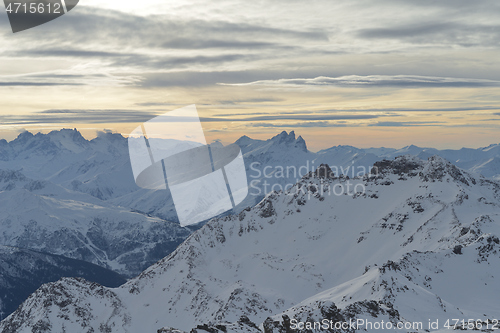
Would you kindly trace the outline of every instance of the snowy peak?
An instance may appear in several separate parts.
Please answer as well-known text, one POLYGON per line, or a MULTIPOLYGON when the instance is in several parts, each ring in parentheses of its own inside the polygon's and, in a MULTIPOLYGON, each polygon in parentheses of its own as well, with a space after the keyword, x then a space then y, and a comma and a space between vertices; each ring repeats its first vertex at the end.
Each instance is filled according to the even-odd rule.
POLYGON ((421 177, 422 177, 424 181, 431 181, 438 180, 442 181, 444 179, 448 176, 454 180, 462 183, 466 185, 470 185, 469 182, 476 183, 475 179, 466 172, 460 169, 443 158, 436 155, 429 158, 427 162, 424 166, 421 177))
POLYGON ((247 146, 257 141, 251 138, 246 135, 244 135, 234 142, 238 145, 238 146, 243 147, 247 146))
POLYGON ((301 150, 305 152, 307 151, 307 147, 304 139, 300 136, 296 139, 295 133, 294 131, 288 132, 284 131, 269 140, 276 145, 281 145, 292 146, 301 150))
POLYGON ((65 280, 43 287, 25 302, 20 309, 0 324, 0 330, 13 327, 19 332, 32 332, 37 323, 33 318, 41 318, 50 331, 81 331, 87 327, 103 327, 109 332, 154 332, 166 326, 188 331, 199 324, 197 332, 207 331, 204 324, 215 325, 240 321, 243 315, 256 324, 269 327, 266 332, 278 333, 290 325, 280 325, 285 315, 291 320, 322 319, 328 311, 332 319, 341 316, 345 319, 365 317, 389 320, 422 321, 451 318, 490 318, 500 311, 497 298, 500 261, 499 184, 483 180, 478 181, 476 185, 463 186, 451 180, 455 171, 465 177, 469 176, 440 157, 431 157, 426 161, 405 155, 392 161, 382 161, 377 164, 388 180, 367 181, 367 177, 342 177, 325 179, 331 168, 324 164, 317 171, 318 179, 304 179, 285 191, 269 193, 258 205, 238 214, 213 219, 196 231, 173 252, 121 287, 114 289, 103 288, 78 280, 65 280), (465 273, 463 267, 474 267, 465 273))
POLYGON ((305 140, 301 137, 303 136, 299 136, 296 141, 294 146, 302 150, 303 151, 307 151, 307 146, 305 140))
POLYGON ((13 157, 20 155, 26 157, 26 158, 31 155, 59 155, 65 152, 80 153, 88 148, 89 143, 81 134, 77 129, 62 129, 58 131, 53 131, 47 134, 39 133, 35 135, 27 131, 23 132, 14 140, 8 143, 3 149, 7 149, 8 146, 12 151, 13 157))
POLYGON ((422 181, 439 181, 450 180, 452 179, 467 185, 469 185, 471 181, 474 185, 477 181, 468 173, 460 169, 445 159, 436 155, 429 157, 427 161, 425 161, 417 157, 409 155, 397 156, 394 160, 384 160, 374 163, 372 171, 373 174, 387 175, 392 174, 414 176, 419 175, 422 181))
POLYGON ((405 174, 414 175, 418 174, 418 172, 423 170, 424 165, 424 161, 416 157, 409 155, 405 155, 397 157, 393 160, 384 160, 374 163, 372 171, 373 173, 385 175, 386 174, 405 174))
POLYGON ((271 139, 271 141, 276 142, 279 144, 284 143, 291 143, 295 141, 295 135, 294 131, 292 131, 288 134, 286 131, 282 131, 282 132, 271 139))
POLYGON ((245 135, 239 138, 235 143, 243 149, 244 153, 248 152, 253 153, 257 151, 260 153, 263 152, 268 152, 281 153, 282 155, 284 149, 289 150, 294 150, 296 149, 307 153, 307 146, 305 141, 300 135, 297 139, 294 131, 288 132, 284 131, 279 134, 265 141, 252 139, 245 135))
MULTIPOLYGON (((57 141, 69 140, 78 143, 82 143, 87 142, 87 141, 76 128, 72 129, 64 129, 51 131, 48 135, 52 140, 57 141)), ((40 133, 37 135, 41 135, 40 133)))

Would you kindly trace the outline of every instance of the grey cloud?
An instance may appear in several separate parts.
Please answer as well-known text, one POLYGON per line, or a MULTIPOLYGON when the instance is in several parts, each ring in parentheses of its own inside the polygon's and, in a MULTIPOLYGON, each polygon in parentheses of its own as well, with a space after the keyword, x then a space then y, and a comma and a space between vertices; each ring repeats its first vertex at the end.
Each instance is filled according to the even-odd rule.
POLYGON ((394 39, 417 44, 438 44, 442 47, 444 45, 458 45, 466 47, 477 46, 489 46, 493 45, 500 40, 500 25, 473 24, 452 22, 418 22, 412 24, 379 28, 369 28, 358 30, 355 35, 360 38, 367 39, 394 39))
MULTIPOLYGON (((108 109, 93 110, 85 109, 53 109, 51 110, 44 110, 30 115, 6 116, 0 116, 0 120, 6 125, 22 124, 53 123, 123 123, 144 122, 157 116, 161 113, 138 110, 108 109)), ((271 115, 241 118, 219 117, 200 117, 200 122, 239 122, 285 120, 297 120, 316 121, 339 120, 374 119, 381 116, 369 115, 303 115, 271 115)), ((199 119, 176 117, 174 121, 183 122, 190 122, 197 121, 199 119)))
POLYGON ((405 5, 409 7, 427 9, 431 8, 444 10, 449 13, 458 11, 459 12, 471 13, 471 9, 476 13, 488 13, 500 11, 500 6, 497 0, 478 0, 474 1, 466 0, 442 0, 438 1, 430 0, 421 0, 417 1, 411 0, 383 0, 383 3, 390 5, 399 5, 397 6, 405 5))
MULTIPOLYGON (((280 98, 274 98, 266 97, 264 98, 250 98, 244 99, 226 100, 222 100, 217 102, 218 104, 227 105, 245 104, 248 103, 258 103, 275 102, 279 102, 284 100, 280 98)), ((253 115, 257 114, 259 113, 253 113, 253 115)), ((243 115, 241 114, 234 114, 237 115, 243 115)))
POLYGON ((326 121, 312 121, 310 122, 299 122, 287 124, 260 123, 252 123, 247 126, 252 127, 256 127, 277 128, 298 128, 321 127, 356 127, 360 125, 356 124, 337 123, 333 123, 326 121))
POLYGON ((85 74, 78 74, 69 72, 65 73, 61 71, 53 71, 51 72, 39 73, 11 76, 0 76, 0 86, 77 86, 90 84, 93 85, 136 85, 140 80, 140 78, 133 76, 115 75, 94 73, 90 72, 85 74))
POLYGON ((386 121, 382 122, 379 122, 367 125, 370 126, 391 127, 406 127, 425 126, 442 126, 439 124, 444 124, 444 122, 395 122, 386 121))
MULTIPOLYGON (((267 115, 270 113, 268 112, 244 112, 240 113, 227 113, 215 114, 214 116, 226 117, 235 116, 250 116, 267 115)), ((279 112, 274 115, 284 115, 303 114, 311 114, 314 112, 310 111, 292 111, 288 112, 279 112)), ((318 112, 316 113, 321 113, 322 111, 318 112)))
POLYGON ((142 75, 144 79, 141 85, 144 87, 176 87, 193 86, 191 87, 213 85, 219 82, 237 83, 246 80, 257 80, 263 78, 275 78, 278 73, 263 70, 243 71, 222 71, 200 72, 185 70, 187 71, 183 71, 164 73, 147 73, 142 75))
POLYGON ((139 16, 117 11, 97 9, 83 6, 76 11, 59 19, 57 33, 49 26, 40 26, 37 30, 37 34, 29 31, 20 38, 34 40, 38 43, 44 43, 36 38, 44 34, 44 40, 49 40, 48 45, 80 45, 84 44, 96 46, 95 39, 101 41, 100 46, 105 47, 112 45, 119 47, 124 45, 131 46, 139 46, 145 48, 171 48, 176 49, 245 47, 246 48, 261 48, 279 46, 276 41, 287 40, 328 41, 328 37, 325 32, 316 30, 296 30, 275 28, 268 26, 245 23, 234 23, 226 21, 188 20, 177 19, 173 20, 169 17, 161 15, 147 16, 139 16), (273 42, 269 42, 272 38, 273 42))
POLYGON ((496 80, 461 78, 438 77, 411 75, 370 75, 366 76, 352 75, 347 76, 333 77, 326 77, 322 76, 314 78, 283 79, 275 80, 263 80, 246 83, 230 84, 232 83, 219 83, 222 85, 229 85, 242 86, 246 85, 283 86, 341 86, 364 87, 376 86, 381 87, 474 87, 493 87, 500 86, 500 81, 496 80))
POLYGON ((106 109, 100 110, 88 110, 69 109, 65 110, 46 110, 33 114, 22 116, 0 116, 0 120, 5 124, 28 124, 51 123, 57 124, 62 123, 90 123, 94 124, 103 123, 120 123, 143 122, 155 117, 156 114, 135 110, 106 109))
MULTIPOLYGON (((388 115, 394 116, 398 116, 398 114, 392 114, 395 112, 451 112, 474 111, 493 110, 497 110, 500 108, 497 106, 472 106, 470 107, 461 107, 439 108, 395 108, 373 109, 372 108, 366 109, 333 109, 319 110, 316 112, 384 112, 388 115)), ((442 116, 437 114, 434 116, 442 116)))
POLYGON ((122 57, 130 57, 137 56, 140 54, 126 53, 115 52, 97 51, 92 51, 74 48, 62 49, 58 47, 53 48, 42 48, 30 49, 19 51, 7 53, 5 55, 20 56, 50 57, 78 57, 93 58, 122 57))
MULTIPOLYGON (((319 120, 323 121, 330 120, 351 120, 368 119, 372 119, 379 118, 379 115, 362 115, 356 114, 358 115, 309 115, 292 114, 288 115, 273 115, 263 116, 249 117, 244 119, 243 121, 257 121, 280 120, 319 120)), ((229 121, 234 121, 233 119, 229 121)))
MULTIPOLYGON (((164 15, 141 16, 115 11, 82 6, 68 15, 60 17, 56 23, 43 25, 16 35, 17 41, 15 47, 11 47, 2 55, 13 58, 31 58, 35 57, 88 59, 102 60, 102 67, 109 71, 122 71, 123 67, 137 69, 137 73, 152 73, 169 70, 185 71, 190 67, 209 67, 216 72, 220 66, 230 63, 250 63, 265 58, 277 58, 280 53, 275 50, 289 50, 302 48, 303 44, 309 42, 329 41, 327 33, 317 29, 304 29, 298 28, 288 29, 273 27, 271 23, 255 24, 214 20, 193 20, 178 18, 174 19, 164 15), (205 49, 214 49, 212 53, 201 52, 205 49), (177 52, 167 52, 172 49, 177 52)), ((216 77, 226 78, 232 74, 206 74, 191 70, 186 73, 153 75, 145 74, 144 87, 171 86, 199 86, 216 84, 216 77)), ((260 76, 256 73, 242 77, 250 80, 270 78, 269 75, 260 76)), ((63 85, 69 83, 59 82, 53 83, 53 77, 47 79, 50 85, 63 85)), ((264 68, 256 72, 265 72, 264 68)))
POLYGON ((398 38, 413 37, 432 34, 446 30, 457 29, 461 25, 454 23, 419 23, 406 26, 393 27, 389 28, 374 28, 362 29, 357 32, 358 37, 371 39, 372 38, 398 38))
POLYGON ((4 82, 0 82, 0 86, 50 86, 71 85, 84 85, 81 83, 69 83, 41 82, 32 82, 12 81, 2 81, 4 82))
MULTIPOLYGON (((409 112, 456 112, 473 111, 494 110, 498 110, 500 107, 488 106, 479 106, 477 107, 469 107, 447 108, 393 108, 375 109, 371 108, 361 109, 327 109, 312 111, 299 110, 287 112, 279 112, 278 115, 298 114, 309 114, 334 113, 345 112, 354 113, 360 113, 374 112, 381 113, 385 116, 396 117, 400 117, 405 116, 396 112, 402 113, 409 112)), ((246 116, 267 115, 267 112, 255 112, 245 113, 238 113, 216 114, 213 116, 246 116)), ((434 114, 434 116, 442 116, 439 114, 434 114)), ((494 113, 494 115, 500 115, 500 113, 494 113)), ((455 117, 461 119, 464 117, 455 117)))
POLYGON ((173 39, 161 44, 161 47, 172 49, 199 49, 220 48, 229 49, 233 48, 242 49, 250 49, 281 48, 290 49, 295 47, 291 46, 281 45, 277 43, 264 42, 254 41, 247 41, 249 42, 234 40, 219 40, 213 39, 209 40, 189 39, 173 39))
POLYGON ((178 105, 178 104, 162 102, 143 102, 139 103, 136 103, 133 105, 138 106, 147 107, 164 106, 174 106, 178 105))
POLYGON ((206 65, 224 63, 242 60, 255 60, 258 56, 245 54, 228 54, 209 56, 186 56, 182 57, 178 56, 174 57, 170 56, 123 52, 91 51, 74 48, 62 49, 58 48, 41 48, 18 51, 7 53, 5 55, 25 57, 27 56, 42 57, 66 57, 89 58, 102 58, 107 61, 111 61, 112 66, 131 66, 156 69, 163 69, 172 67, 179 68, 186 65, 206 65))
POLYGON ((220 64, 243 60, 254 60, 259 57, 255 55, 237 54, 223 54, 225 55, 203 56, 181 57, 155 56, 143 55, 136 55, 124 57, 120 57, 113 59, 113 65, 118 66, 133 66, 145 68, 160 69, 170 69, 172 68, 179 69, 189 65, 207 65, 220 64))

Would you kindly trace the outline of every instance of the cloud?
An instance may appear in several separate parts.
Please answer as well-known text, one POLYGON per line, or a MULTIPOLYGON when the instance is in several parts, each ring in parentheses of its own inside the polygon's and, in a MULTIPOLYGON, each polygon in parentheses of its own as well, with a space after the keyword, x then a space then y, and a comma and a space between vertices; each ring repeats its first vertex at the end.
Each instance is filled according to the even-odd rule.
POLYGON ((174 106, 178 105, 178 104, 163 102, 141 102, 139 103, 134 103, 135 106, 148 107, 166 106, 174 106))
MULTIPOLYGON (((276 98, 266 97, 264 98, 251 98, 241 99, 227 100, 223 100, 217 101, 218 104, 225 105, 248 104, 246 103, 259 103, 276 102, 280 102, 284 100, 281 98, 276 98)), ((255 114, 260 114, 258 113, 252 113, 255 114)))
POLYGON ((224 85, 243 86, 247 85, 282 86, 333 86, 356 87, 369 87, 373 86, 382 87, 496 87, 500 86, 500 81, 495 80, 460 78, 441 77, 410 75, 370 75, 366 76, 354 75, 347 75, 349 76, 331 77, 320 76, 310 79, 291 79, 269 80, 256 81, 247 83, 242 83, 232 84, 220 83, 224 85))
MULTIPOLYGON (((384 116, 399 117, 404 115, 397 113, 416 112, 456 112, 477 111, 498 110, 500 107, 496 106, 471 106, 469 107, 459 107, 437 108, 361 108, 339 109, 324 109, 312 111, 304 110, 299 110, 276 113, 280 115, 307 114, 344 113, 373 113, 375 112, 384 116)), ((225 113, 215 114, 214 116, 228 117, 235 116, 245 116, 268 115, 268 112, 241 112, 239 113, 225 113)), ((439 114, 435 114, 432 116, 442 116, 439 114)), ((500 115, 500 113, 494 113, 494 115, 500 115)), ((464 117, 454 117, 462 119, 464 117)))
MULTIPOLYGON (((153 69, 170 69, 174 68, 177 70, 191 66, 197 65, 206 66, 212 65, 225 64, 237 61, 250 61, 258 59, 258 55, 244 54, 228 54, 208 56, 198 55, 200 56, 182 56, 174 57, 162 55, 163 56, 137 55, 127 56, 122 56, 113 58, 112 65, 115 66, 130 66, 144 70, 153 69)), ((170 75, 167 73, 162 73, 164 75, 170 75)))
POLYGON ((60 83, 54 82, 32 82, 12 81, 2 81, 4 82, 0 82, 0 86, 13 86, 11 87, 18 86, 50 86, 69 85, 83 85, 83 83, 68 83, 58 82, 60 83))
POLYGON ((309 122, 298 122, 287 124, 262 123, 252 123, 247 126, 250 127, 255 127, 278 128, 299 128, 320 127, 356 127, 360 124, 350 124, 342 123, 338 122, 334 123, 326 121, 311 121, 309 122))
POLYGON ((275 43, 259 41, 244 41, 234 40, 212 39, 207 40, 191 39, 181 39, 172 39, 162 44, 161 47, 169 49, 187 49, 185 50, 193 49, 197 50, 202 49, 240 49, 250 49, 254 50, 259 49, 268 49, 272 48, 287 49, 292 49, 296 47, 275 43))
POLYGON ((219 82, 236 83, 244 81, 249 81, 258 80, 264 78, 268 79, 273 79, 282 74, 278 72, 268 71, 261 69, 256 69, 254 70, 230 71, 231 70, 221 71, 214 70, 210 71, 201 71, 187 70, 164 73, 146 73, 142 74, 142 79, 141 86, 145 88, 162 87, 198 87, 215 85, 219 82))
MULTIPOLYGON (((361 114, 351 115, 326 115, 324 114, 320 115, 316 115, 292 114, 287 115, 273 115, 261 116, 249 117, 241 119, 235 121, 258 121, 281 120, 317 120, 321 121, 332 120, 351 120, 372 119, 379 118, 379 115, 365 115, 361 114)), ((235 120, 228 119, 228 121, 233 121, 235 120)))
POLYGON ((370 126, 391 127, 405 127, 424 126, 442 126, 440 125, 445 123, 443 122, 395 122, 386 121, 382 122, 379 122, 367 125, 370 126))
MULTIPOLYGON (((226 113, 216 114, 213 116, 222 117, 243 116, 252 116, 265 115, 269 115, 269 112, 243 112, 239 113, 226 113)), ((275 113, 275 115, 285 115, 304 114, 311 114, 315 113, 311 111, 307 111, 299 110, 301 111, 297 111, 281 112, 275 113)), ((314 112, 317 113, 321 113, 322 111, 318 112, 314 112)))
MULTIPOLYGON (((368 40, 417 38, 427 38, 438 33, 454 34, 465 43, 498 44, 492 42, 500 29, 494 24, 475 24, 471 22, 433 20, 433 16, 423 19, 419 17, 404 25, 395 25, 383 9, 388 5, 403 16, 406 9, 417 7, 419 13, 427 7, 404 1, 400 3, 384 0, 381 7, 369 15, 381 14, 380 20, 360 20, 355 14, 352 21, 342 20, 343 29, 339 29, 332 21, 324 19, 331 8, 328 2, 321 3, 326 13, 318 13, 318 19, 306 18, 296 13, 309 12, 309 5, 293 2, 294 12, 286 12, 276 20, 267 15, 257 20, 246 20, 244 16, 232 15, 239 6, 254 6, 235 1, 227 13, 231 20, 223 20, 220 15, 205 16, 177 15, 166 12, 145 16, 120 11, 82 6, 57 20, 57 30, 51 23, 16 35, 16 43, 7 40, 2 56, 11 59, 35 59, 49 63, 55 59, 82 63, 88 61, 98 62, 102 73, 132 73, 138 79, 128 83, 146 88, 165 87, 196 87, 209 86, 221 82, 225 84, 283 84, 294 87, 302 85, 317 86, 336 85, 340 86, 449 87, 472 87, 494 86, 499 83, 467 79, 452 79, 445 76, 452 72, 445 65, 439 73, 444 77, 374 75, 362 76, 336 76, 346 74, 347 68, 356 68, 358 73, 393 74, 401 71, 359 64, 370 52, 397 53, 419 57, 420 52, 407 53, 399 43, 385 49, 384 42, 373 48, 368 40), (330 67, 333 57, 339 54, 358 54, 359 60, 344 60, 334 68, 330 67), (351 41, 347 43, 335 43, 338 39, 351 41), (469 36, 474 30, 474 35, 467 40, 462 36, 469 36), (293 79, 298 77, 315 78, 311 79, 293 79), (303 21, 309 24, 298 24, 303 21)), ((46 80, 48 85, 86 85, 107 79, 94 73, 93 79, 85 75, 68 80, 56 81, 55 77, 46 80)), ((348 6, 339 6, 339 18, 348 17, 367 6, 361 1, 354 1, 348 6)), ((426 74, 437 72, 425 66, 403 71, 407 73, 426 74)), ((13 80, 10 85, 29 85, 23 81, 13 80)), ((33 79, 33 85, 44 85, 45 81, 33 79)), ((439 4, 429 3, 428 8, 443 8, 439 4)), ((202 5, 201 11, 213 5, 202 5)), ((454 67, 464 68, 458 61, 454 67)), ((411 66, 394 64, 400 68, 411 66)), ((444 58, 436 61, 445 63, 444 58)))
MULTIPOLYGON (((110 55, 116 52, 125 52, 123 46, 130 50, 146 49, 179 49, 194 50, 211 48, 218 49, 246 49, 279 48, 288 47, 286 41, 328 41, 328 34, 318 29, 291 29, 275 27, 268 23, 253 24, 246 22, 233 22, 214 19, 209 20, 189 19, 178 17, 174 18, 164 14, 145 16, 141 16, 108 9, 104 10, 97 8, 82 6, 66 17, 58 18, 58 28, 56 32, 49 24, 38 27, 36 33, 29 31, 19 38, 23 40, 32 40, 37 48, 43 46, 47 51, 44 56, 65 56, 64 52, 47 52, 51 49, 58 50, 61 45, 72 48, 83 45, 91 52, 113 49, 110 55)), ((18 55, 24 53, 23 48, 17 46, 18 55)), ((74 53, 78 57, 84 53, 74 53)), ((33 45, 27 44, 31 49, 33 45)))
MULTIPOLYGON (((37 112, 33 114, 25 115, 20 115, 0 116, 0 120, 3 124, 10 125, 24 125, 42 123, 48 124, 51 123, 87 123, 91 124, 104 123, 126 123, 145 122, 163 113, 154 112, 130 109, 131 110, 117 109, 52 109, 37 112)), ((325 115, 291 114, 287 115, 280 114, 276 115, 270 115, 238 118, 226 117, 200 117, 200 122, 247 122, 283 120, 327 121, 330 120, 358 120, 379 118, 381 116, 360 114, 352 115, 325 115)), ((187 122, 198 122, 197 118, 175 117, 168 121, 187 122)))
POLYGON ((29 57, 27 56, 42 57, 73 57, 96 58, 119 57, 129 57, 136 56, 139 54, 128 53, 101 51, 86 50, 75 48, 69 48, 63 49, 59 47, 55 47, 51 48, 45 47, 47 48, 26 49, 21 51, 11 52, 5 52, 4 55, 11 56, 22 56, 29 57))
POLYGON ((44 124, 79 123, 87 123, 91 124, 108 123, 125 123, 144 122, 156 116, 156 114, 137 110, 104 109, 99 110, 71 109, 65 110, 46 110, 27 115, 20 115, 0 116, 0 119, 3 124, 13 124, 30 125, 43 123, 44 124))
POLYGON ((64 70, 50 71, 19 75, 0 75, 0 86, 79 86, 83 85, 104 86, 115 86, 136 85, 142 80, 134 75, 116 75, 104 72, 99 73, 95 68, 91 68, 87 66, 73 68, 64 70))
MULTIPOLYGON (((146 88, 168 86, 192 86, 215 85, 221 79, 226 79, 239 69, 257 68, 253 74, 246 73, 238 79, 249 80, 276 78, 268 74, 262 75, 267 69, 248 65, 264 59, 280 59, 283 53, 294 52, 303 48, 308 43, 328 42, 329 37, 327 32, 318 28, 280 27, 270 22, 262 21, 258 23, 217 19, 198 19, 179 16, 174 17, 164 14, 141 16, 114 10, 106 10, 85 6, 81 6, 69 15, 62 16, 55 23, 43 25, 15 36, 17 41, 4 43, 2 57, 8 59, 35 59, 41 63, 48 63, 54 59, 83 63, 87 61, 99 62, 100 72, 120 74, 131 73, 137 77, 144 77, 143 86, 146 88), (178 73, 165 73, 174 71, 178 73)), ((57 83, 48 78, 46 82, 25 76, 26 80, 36 85, 88 85, 87 76, 74 77, 72 82, 62 80, 57 83)), ((17 80, 2 85, 29 85, 17 80)))
POLYGON ((399 26, 395 26, 388 28, 371 28, 358 30, 356 34, 359 37, 369 39, 375 38, 388 39, 394 39, 415 38, 441 33, 445 31, 456 30, 463 27, 463 25, 457 23, 439 22, 421 22, 417 23, 399 26))
POLYGON ((496 87, 500 86, 500 81, 496 80, 461 78, 422 76, 414 75, 371 75, 367 76, 349 75, 350 76, 330 77, 321 76, 314 78, 278 79, 280 80, 263 80, 246 83, 219 83, 222 85, 242 86, 251 85, 300 87, 301 86, 332 86, 355 87, 370 87, 374 86, 379 87, 407 87, 411 88, 416 87, 496 87))
MULTIPOLYGON (((454 107, 432 108, 382 108, 376 109, 372 108, 354 109, 329 109, 315 111, 318 113, 325 112, 383 112, 388 115, 395 116, 400 116, 396 112, 452 112, 473 111, 477 111, 496 110, 500 109, 500 106, 466 106, 464 107, 454 107)), ((433 116, 440 116, 438 113, 433 116)))
POLYGON ((377 28, 367 28, 358 30, 355 35, 359 38, 366 39, 393 39, 411 43, 424 44, 457 45, 468 47, 475 46, 490 46, 494 43, 500 41, 500 25, 492 25, 450 22, 419 22, 409 24, 389 27, 377 28))

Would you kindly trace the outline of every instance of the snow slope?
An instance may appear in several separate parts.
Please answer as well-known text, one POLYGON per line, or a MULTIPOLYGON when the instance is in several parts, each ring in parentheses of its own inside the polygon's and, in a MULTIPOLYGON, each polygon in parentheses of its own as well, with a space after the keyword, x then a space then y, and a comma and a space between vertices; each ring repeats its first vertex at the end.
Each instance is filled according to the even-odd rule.
MULTIPOLYGON (((0 139, 0 169, 21 171, 24 175, 35 180, 47 180, 70 190, 86 193, 116 206, 120 206, 171 221, 177 221, 177 216, 169 191, 157 191, 140 189, 134 182, 128 152, 127 139, 119 134, 103 133, 93 140, 85 140, 77 130, 65 129, 44 134, 21 133, 18 138, 10 142, 0 139)), ((349 146, 336 146, 314 153, 308 150, 306 143, 301 136, 296 137, 294 132, 283 132, 268 140, 257 140, 244 136, 236 141, 243 152, 250 189, 249 195, 244 202, 237 207, 237 212, 260 201, 270 191, 292 186, 306 173, 313 170, 322 163, 328 163, 336 174, 355 175, 366 172, 378 160, 409 154, 426 159, 433 155, 441 156, 458 166, 474 173, 480 173, 491 179, 500 179, 500 144, 478 149, 440 150, 410 146, 401 149, 387 148, 376 148, 362 149, 349 146)))
POLYGON ((84 193, 69 190, 48 181, 31 180, 20 172, 0 170, 0 244, 34 250, 81 260, 96 264, 128 276, 133 276, 175 249, 192 231, 175 223, 133 212, 126 208, 115 206, 84 193))

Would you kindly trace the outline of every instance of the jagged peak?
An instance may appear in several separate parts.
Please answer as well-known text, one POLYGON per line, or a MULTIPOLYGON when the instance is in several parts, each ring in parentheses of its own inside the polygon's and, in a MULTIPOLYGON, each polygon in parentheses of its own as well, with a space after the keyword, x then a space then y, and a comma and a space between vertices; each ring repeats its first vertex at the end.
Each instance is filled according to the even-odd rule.
POLYGON ((305 141, 302 137, 303 136, 299 136, 296 141, 295 147, 299 148, 304 151, 307 151, 307 145, 305 141))
MULTIPOLYGON (((64 139, 68 138, 75 142, 88 142, 76 128, 70 129, 66 128, 62 128, 62 129, 49 132, 46 136, 50 137, 49 138, 58 140, 59 139, 64 139)), ((40 133, 36 134, 39 135, 40 133)))
POLYGON ((35 134, 29 131, 25 131, 19 134, 16 139, 13 140, 12 143, 23 144, 27 143, 30 139, 34 138, 54 141, 58 141, 64 138, 68 138, 75 142, 87 142, 87 141, 76 128, 73 129, 63 128, 59 130, 54 130, 46 134, 39 132, 35 134))
POLYGON ((281 145, 282 144, 289 145, 293 145, 297 148, 305 152, 307 151, 307 146, 305 140, 300 136, 296 138, 296 134, 293 130, 288 133, 285 131, 283 131, 269 140, 275 144, 281 145))
POLYGON ((374 163, 373 167, 375 174, 399 174, 403 173, 408 174, 417 172, 422 170, 424 164, 423 160, 417 157, 410 155, 397 156, 394 160, 389 160, 385 159, 374 163))
POLYGON ((296 132, 292 131, 289 133, 285 132, 287 131, 282 131, 281 133, 271 138, 271 141, 274 141, 280 143, 286 143, 290 142, 295 141, 295 133, 296 132))
POLYGON ((251 141, 254 139, 252 139, 248 136, 246 135, 244 135, 242 136, 234 142, 237 144, 244 143, 248 143, 246 142, 251 141))
POLYGON ((469 180, 474 184, 476 183, 475 179, 466 172, 460 169, 442 157, 435 155, 430 157, 424 166, 421 176, 424 181, 435 180, 441 180, 447 175, 451 176, 454 180, 459 181, 469 186, 469 180))
POLYGON ((421 147, 420 147, 413 144, 406 146, 401 149, 403 150, 407 150, 422 149, 426 149, 421 147))
POLYGON ((302 179, 318 178, 319 179, 336 179, 335 174, 332 170, 328 164, 320 164, 316 170, 315 171, 311 171, 302 177, 302 179))
POLYGON ((27 131, 24 131, 20 133, 12 142, 17 143, 25 143, 34 136, 31 132, 27 131))
POLYGON ((440 156, 436 155, 429 157, 426 161, 418 157, 410 155, 397 156, 394 160, 384 160, 374 163, 372 173, 384 175, 385 174, 406 174, 410 176, 414 176, 419 175, 423 181, 433 181, 438 180, 442 181, 447 175, 455 180, 463 183, 469 186, 469 182, 476 183, 475 179, 466 172, 460 169, 447 160, 440 156))

